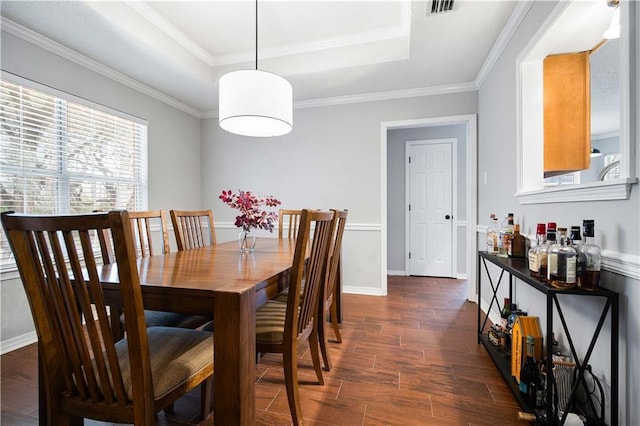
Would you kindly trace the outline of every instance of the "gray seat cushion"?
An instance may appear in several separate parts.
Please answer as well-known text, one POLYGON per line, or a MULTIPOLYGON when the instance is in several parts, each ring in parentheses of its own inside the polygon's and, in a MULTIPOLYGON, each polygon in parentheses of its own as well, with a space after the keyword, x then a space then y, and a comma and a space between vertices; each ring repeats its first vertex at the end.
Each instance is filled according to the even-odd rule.
MULTIPOLYGON (((154 386, 154 395, 157 400, 167 394, 185 381, 192 375, 206 368, 213 360, 213 335, 207 332, 173 327, 149 327, 147 331, 149 345, 151 369, 154 386)), ((127 338, 116 343, 116 347, 119 361, 123 374, 127 396, 131 399, 133 398, 129 359, 127 347, 127 338)))
POLYGON ((287 304, 274 300, 270 300, 256 310, 256 342, 271 344, 283 342, 287 304))

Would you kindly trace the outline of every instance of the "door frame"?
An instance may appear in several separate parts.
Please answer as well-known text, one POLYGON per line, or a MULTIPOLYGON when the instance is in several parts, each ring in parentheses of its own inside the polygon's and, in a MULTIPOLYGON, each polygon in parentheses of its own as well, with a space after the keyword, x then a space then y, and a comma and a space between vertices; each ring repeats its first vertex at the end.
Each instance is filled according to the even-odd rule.
POLYGON ((451 251, 451 275, 455 279, 457 268, 457 237, 457 217, 458 211, 457 198, 458 194, 457 187, 458 178, 457 173, 457 158, 458 142, 457 138, 441 138, 438 139, 409 140, 405 141, 405 159, 406 163, 405 172, 405 200, 407 204, 405 207, 405 272, 409 276, 411 271, 409 253, 411 249, 410 238, 411 227, 410 220, 410 214, 408 206, 411 191, 410 184, 410 168, 408 164, 409 151, 410 147, 420 145, 448 144, 451 145, 451 208, 452 220, 451 224, 452 228, 451 232, 452 236, 451 251))
POLYGON ((387 138, 389 130, 461 124, 465 126, 467 139, 466 144, 466 173, 467 187, 466 202, 467 206, 466 231, 467 248, 466 253, 467 279, 467 299, 474 302, 478 301, 476 285, 477 265, 477 195, 478 188, 477 169, 477 114, 472 114, 438 117, 385 122, 381 122, 381 161, 380 165, 381 173, 380 190, 381 210, 380 269, 382 288, 381 294, 387 295, 387 161, 387 138))

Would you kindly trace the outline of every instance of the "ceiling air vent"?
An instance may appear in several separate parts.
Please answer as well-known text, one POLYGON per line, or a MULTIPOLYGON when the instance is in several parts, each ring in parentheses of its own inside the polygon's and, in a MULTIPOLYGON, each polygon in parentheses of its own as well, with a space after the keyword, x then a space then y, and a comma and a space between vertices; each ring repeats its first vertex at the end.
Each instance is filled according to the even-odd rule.
POLYGON ((454 0, 432 0, 431 10, 431 14, 436 14, 451 11, 453 8, 454 0))

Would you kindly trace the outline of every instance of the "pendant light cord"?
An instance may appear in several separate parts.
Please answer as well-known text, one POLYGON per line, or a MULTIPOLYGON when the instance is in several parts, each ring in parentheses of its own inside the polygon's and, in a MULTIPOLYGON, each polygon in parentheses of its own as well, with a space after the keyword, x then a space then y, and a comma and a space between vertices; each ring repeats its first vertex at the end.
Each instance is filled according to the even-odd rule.
POLYGON ((256 45, 255 52, 255 67, 257 71, 258 69, 258 0, 256 0, 255 5, 255 47, 256 45))

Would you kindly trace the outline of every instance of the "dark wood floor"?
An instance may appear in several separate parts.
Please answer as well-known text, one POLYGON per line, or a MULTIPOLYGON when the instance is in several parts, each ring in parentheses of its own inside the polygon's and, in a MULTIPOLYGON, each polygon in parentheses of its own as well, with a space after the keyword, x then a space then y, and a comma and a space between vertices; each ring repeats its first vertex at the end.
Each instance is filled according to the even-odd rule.
MULTIPOLYGON (((484 349, 477 344, 476 325, 477 305, 466 301, 466 282, 459 280, 407 277, 389 277, 387 297, 344 295, 343 344, 329 342, 334 368, 325 374, 325 386, 317 386, 307 347, 300 354, 300 386, 303 412, 306 424, 333 425, 515 425, 524 424, 517 420, 518 405, 484 349)), ((37 359, 35 345, 30 346, 1 356, 1 425, 37 425, 37 359)), ((257 425, 291 425, 279 355, 266 355, 256 367, 256 391, 257 425)), ((195 392, 178 401, 173 416, 158 415, 157 425, 213 424, 212 416, 202 422, 197 421, 199 393, 195 392)), ((86 425, 106 425, 99 422, 85 421, 86 425)))

